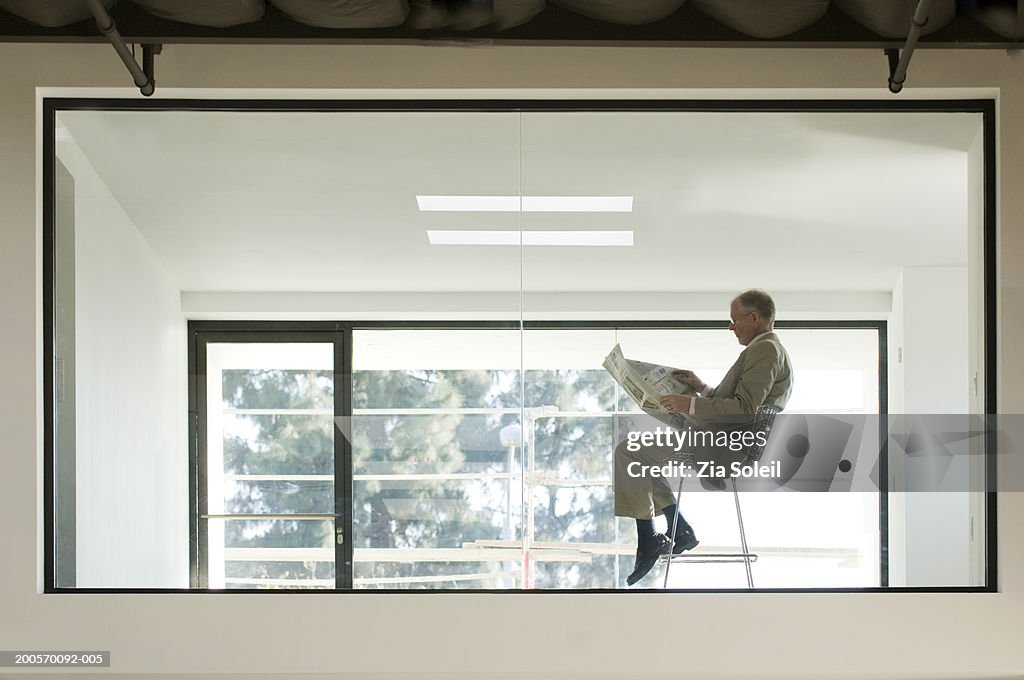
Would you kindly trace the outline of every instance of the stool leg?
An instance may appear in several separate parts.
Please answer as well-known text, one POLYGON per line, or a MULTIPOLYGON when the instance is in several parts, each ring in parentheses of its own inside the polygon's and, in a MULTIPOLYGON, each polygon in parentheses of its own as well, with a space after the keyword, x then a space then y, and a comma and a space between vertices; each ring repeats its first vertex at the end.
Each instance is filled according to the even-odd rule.
POLYGON ((669 576, 670 568, 673 561, 673 553, 676 531, 679 515, 678 507, 681 501, 682 488, 684 477, 680 475, 678 488, 675 496, 676 498, 677 511, 669 528, 669 537, 671 542, 669 552, 666 561, 664 581, 663 588, 667 588, 669 576))
POLYGON ((754 585, 752 575, 750 555, 746 538, 745 531, 737 488, 735 478, 730 478, 734 499, 740 535, 742 552, 743 552, 747 580, 749 588, 753 589, 754 585))

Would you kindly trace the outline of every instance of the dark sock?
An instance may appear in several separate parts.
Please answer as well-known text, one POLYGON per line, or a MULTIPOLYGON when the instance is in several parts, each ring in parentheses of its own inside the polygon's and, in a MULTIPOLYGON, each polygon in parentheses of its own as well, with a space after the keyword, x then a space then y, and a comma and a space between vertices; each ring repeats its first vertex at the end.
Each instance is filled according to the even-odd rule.
POLYGON ((638 547, 642 548, 651 544, 655 536, 655 532, 653 520, 649 519, 636 519, 638 542, 638 547))
POLYGON ((664 508, 662 512, 667 522, 666 534, 670 534, 673 527, 673 521, 676 521, 676 533, 678 534, 683 532, 690 528, 682 514, 678 512, 677 505, 673 504, 664 508))

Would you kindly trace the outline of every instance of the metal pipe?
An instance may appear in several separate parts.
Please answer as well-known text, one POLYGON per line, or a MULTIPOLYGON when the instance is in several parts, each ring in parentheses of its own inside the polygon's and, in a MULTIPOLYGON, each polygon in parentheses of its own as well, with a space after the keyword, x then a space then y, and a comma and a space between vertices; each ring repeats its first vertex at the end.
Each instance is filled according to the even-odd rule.
POLYGON ((895 68, 890 70, 889 88, 892 93, 897 94, 902 90, 911 58, 923 28, 928 23, 928 12, 932 0, 919 0, 913 16, 911 25, 904 48, 899 56, 899 60, 895 68))
POLYGON ((132 76, 135 84, 143 96, 151 96, 155 90, 155 86, 152 80, 143 72, 117 29, 114 21, 99 0, 87 0, 87 4, 95 19, 97 27, 101 33, 107 37, 132 76))
POLYGON ((143 54, 143 73, 155 90, 154 65, 154 57, 161 52, 161 45, 155 44, 142 44, 143 54))

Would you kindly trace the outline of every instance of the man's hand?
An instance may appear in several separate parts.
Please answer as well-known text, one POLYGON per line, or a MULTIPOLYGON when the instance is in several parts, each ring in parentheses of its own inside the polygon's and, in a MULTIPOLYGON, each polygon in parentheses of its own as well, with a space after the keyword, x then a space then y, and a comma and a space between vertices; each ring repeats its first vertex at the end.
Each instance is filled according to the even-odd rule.
POLYGON ((697 393, 701 393, 706 390, 708 386, 698 377, 692 371, 686 370, 673 371, 673 377, 694 389, 697 393))
POLYGON ((690 407, 691 397, 682 395, 665 395, 660 398, 660 402, 663 407, 670 412, 675 413, 688 413, 690 407))

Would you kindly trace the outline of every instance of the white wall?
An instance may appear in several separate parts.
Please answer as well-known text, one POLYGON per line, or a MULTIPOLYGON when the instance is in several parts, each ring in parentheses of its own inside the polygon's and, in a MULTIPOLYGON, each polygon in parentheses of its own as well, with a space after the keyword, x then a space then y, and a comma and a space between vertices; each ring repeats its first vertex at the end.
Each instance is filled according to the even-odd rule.
MULTIPOLYGON (((315 672, 345 675, 431 672, 477 678, 512 672, 530 676, 637 677, 636 650, 660 649, 669 644, 665 630, 678 630, 684 654, 644 653, 646 673, 742 677, 820 677, 833 671, 849 677, 969 677, 1024 672, 1024 646, 1019 644, 1020 613, 1024 608, 1024 497, 1005 493, 999 500, 999 594, 575 594, 243 595, 41 595, 41 335, 39 181, 36 87, 125 87, 128 78, 109 46, 0 45, 0 203, 4 206, 0 255, 0 308, 9 328, 0 338, 0 371, 8 385, 0 395, 0 416, 5 474, 0 479, 0 517, 5 548, 0 574, 0 601, 9 614, 0 619, 0 639, 6 649, 111 649, 114 673, 256 673, 315 672)), ((247 94, 230 88, 560 88, 555 97, 575 88, 624 88, 620 96, 672 95, 633 88, 691 88, 674 96, 795 96, 797 87, 808 97, 850 96, 887 98, 885 60, 879 50, 708 50, 667 48, 355 46, 168 46, 157 61, 159 87, 211 88, 215 97, 247 94)), ((903 98, 926 95, 955 98, 1000 92, 1001 203, 1000 337, 1008 350, 1024 329, 1024 277, 1016 263, 1024 257, 1024 193, 1013 191, 1024 178, 1024 60, 1001 51, 918 50, 903 98)), ((1005 413, 1024 409, 1024 355, 1009 351, 999 356, 1000 406, 1005 413)), ((282 89, 273 96, 301 94, 282 89)))
POLYGON ((71 141, 58 143, 58 154, 75 180, 76 392, 76 563, 76 587, 187 587, 189 559, 188 467, 180 452, 187 450, 187 393, 186 328, 178 290, 151 249, 77 146, 71 141))
MULTIPOLYGON (((450 292, 388 293, 370 292, 348 293, 248 293, 182 292, 182 309, 189 319, 386 319, 519 319, 521 315, 530 320, 603 319, 721 319, 727 322, 729 304, 736 291, 709 293, 626 292, 616 291, 524 293, 521 300, 519 293, 468 293, 450 292)), ((887 292, 803 291, 796 292, 783 291, 774 295, 781 319, 848 319, 859 320, 886 319, 890 312, 892 296, 887 292)))
POLYGON ((894 315, 901 315, 901 336, 894 335, 889 339, 902 349, 902 413, 935 414, 966 413, 969 407, 968 302, 968 267, 904 267, 899 280, 901 310, 894 307, 894 315))
MULTIPOLYGON (((893 309, 889 325, 891 414, 966 414, 970 405, 971 366, 968 348, 968 267, 908 267, 903 269, 893 292, 893 309)), ((907 586, 981 585, 971 567, 972 552, 980 551, 980 544, 971 540, 971 495, 966 490, 954 492, 923 491, 889 494, 891 585, 907 586)), ((892 447, 890 459, 890 478, 894 489, 928 488, 929 482, 920 479, 927 474, 920 464, 931 466, 931 460, 901 456, 898 447, 892 447)), ((949 478, 963 479, 962 489, 966 489, 968 457, 956 456, 950 461, 949 478)))

